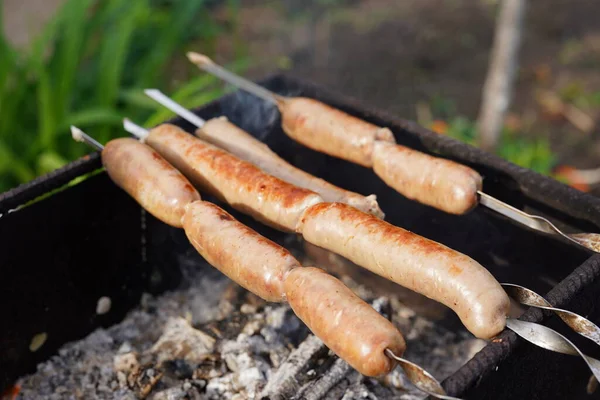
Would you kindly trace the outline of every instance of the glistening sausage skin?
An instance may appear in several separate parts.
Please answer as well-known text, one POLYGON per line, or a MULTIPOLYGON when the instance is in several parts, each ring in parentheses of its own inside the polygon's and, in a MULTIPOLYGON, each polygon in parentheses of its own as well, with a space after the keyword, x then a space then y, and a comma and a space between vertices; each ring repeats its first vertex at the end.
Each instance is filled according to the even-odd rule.
POLYGON ((432 156, 395 144, 395 138, 389 129, 380 127, 354 117, 315 100, 301 97, 282 99, 278 105, 282 115, 282 127, 288 136, 310 148, 366 167, 373 168, 376 174, 390 186, 406 197, 434 207, 451 214, 465 214, 478 204, 477 191, 481 189, 481 176, 473 169, 445 159, 432 156))
POLYGON ((406 348, 404 339, 395 326, 357 296, 339 280, 317 268, 306 267, 292 270, 285 281, 285 289, 288 302, 298 317, 333 351, 361 373, 368 376, 379 376, 389 373, 395 366, 394 361, 387 357, 384 352, 387 347, 400 357, 406 348))
POLYGON ((341 202, 351 205, 364 212, 372 214, 383 220, 384 215, 377 202, 375 195, 364 196, 360 194, 345 190, 293 166, 273 152, 269 147, 235 125, 229 122, 226 117, 219 117, 207 121, 201 129, 196 130, 196 134, 199 138, 219 147, 236 156, 257 166, 269 174, 295 185, 318 193, 325 202, 341 202))
POLYGON ((401 285, 442 303, 454 310, 468 330, 478 337, 485 339, 495 336, 503 330, 510 303, 507 295, 495 278, 481 265, 467 256, 440 244, 395 226, 341 203, 324 203, 313 206, 306 211, 297 231, 310 243, 334 252, 367 269, 401 285))
POLYGON ((299 262, 284 248, 269 240, 235 219, 221 208, 213 204, 201 200, 188 205, 183 221, 183 227, 188 238, 196 250, 212 265, 241 286, 267 301, 280 302, 285 300, 284 279, 291 270, 300 266, 299 262))
POLYGON ((464 214, 478 205, 477 191, 482 188, 482 178, 477 172, 468 167, 449 160, 429 155, 403 146, 385 142, 375 142, 373 154, 373 170, 385 183, 408 198, 452 214, 464 214))
POLYGON ((155 149, 194 183, 203 189, 218 196, 235 208, 250 215, 259 220, 277 228, 293 232, 305 208, 323 201, 319 195, 309 190, 297 187, 268 174, 253 165, 191 135, 173 125, 164 124, 152 129, 145 142, 155 149))
POLYGON ((200 195, 185 177, 158 154, 155 150, 131 138, 120 138, 108 142, 102 152, 102 162, 108 174, 115 184, 121 188, 136 200, 141 206, 158 219, 172 226, 181 228, 181 219, 184 214, 186 205, 200 199, 200 195))
POLYGON ((279 105, 282 118, 282 127, 286 134, 298 142, 312 149, 368 167, 372 167, 372 159, 373 145, 376 140, 394 143, 395 140, 391 131, 386 128, 382 128, 352 116, 313 99, 297 98, 283 99, 279 105))

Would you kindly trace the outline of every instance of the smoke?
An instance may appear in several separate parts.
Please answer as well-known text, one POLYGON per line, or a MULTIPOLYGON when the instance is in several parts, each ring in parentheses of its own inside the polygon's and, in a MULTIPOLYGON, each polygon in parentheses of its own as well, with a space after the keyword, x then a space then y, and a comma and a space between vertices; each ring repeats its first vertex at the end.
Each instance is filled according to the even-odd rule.
POLYGON ((239 90, 222 100, 221 107, 224 115, 234 124, 250 133, 261 141, 265 140, 278 120, 279 118, 279 112, 275 104, 263 100, 244 91, 239 90))

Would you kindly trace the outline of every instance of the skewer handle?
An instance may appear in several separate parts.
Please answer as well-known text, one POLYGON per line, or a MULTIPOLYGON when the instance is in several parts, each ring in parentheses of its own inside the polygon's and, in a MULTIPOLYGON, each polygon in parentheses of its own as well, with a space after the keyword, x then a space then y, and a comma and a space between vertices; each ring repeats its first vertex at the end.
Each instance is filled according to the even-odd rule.
POLYGON ((284 99, 284 97, 278 95, 256 84, 229 71, 215 63, 208 56, 194 52, 188 52, 187 56, 189 60, 203 70, 235 86, 267 101, 279 105, 284 99))
POLYGON ((84 143, 97 150, 101 152, 104 148, 104 146, 96 140, 75 126, 70 127, 73 139, 78 142, 84 143))
POLYGON ((147 96, 154 100, 168 109, 172 111, 197 127, 202 128, 206 122, 206 121, 201 118, 192 112, 181 106, 181 105, 174 101, 159 90, 157 89, 145 89, 144 92, 147 96))
POLYGON ((142 127, 134 123, 130 120, 126 118, 123 121, 123 126, 125 130, 135 136, 143 142, 147 137, 149 133, 149 131, 142 127))

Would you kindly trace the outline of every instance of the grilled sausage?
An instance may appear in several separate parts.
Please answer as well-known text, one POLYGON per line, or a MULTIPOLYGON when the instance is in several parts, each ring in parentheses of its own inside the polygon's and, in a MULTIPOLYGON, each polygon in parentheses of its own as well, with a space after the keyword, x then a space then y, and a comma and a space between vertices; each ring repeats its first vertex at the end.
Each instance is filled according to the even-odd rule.
POLYGON ((264 237, 238 221, 218 206, 204 201, 198 201, 188 205, 183 220, 183 226, 188 239, 199 253, 212 265, 241 286, 267 301, 280 302, 285 300, 284 281, 287 274, 293 269, 300 266, 298 262, 287 250, 264 237))
POLYGON ((478 204, 477 191, 481 189, 482 177, 472 169, 442 158, 435 157, 401 146, 395 146, 395 139, 389 129, 379 127, 349 115, 313 99, 303 98, 283 98, 278 102, 282 117, 282 127, 288 136, 310 148, 366 167, 373 167, 375 173, 391 187, 408 198, 452 214, 465 214, 478 204))
POLYGON ((337 202, 346 203, 364 212, 372 214, 383 220, 384 215, 377 202, 375 195, 365 196, 342 189, 293 166, 281 158, 266 145, 235 125, 229 122, 225 116, 208 120, 204 126, 196 131, 196 135, 203 140, 219 147, 236 156, 257 166, 269 174, 295 185, 316 192, 327 202, 337 202))
POLYGON ((136 200, 141 206, 158 219, 170 225, 180 228, 186 205, 200 199, 200 195, 183 175, 151 148, 131 138, 120 138, 108 142, 102 152, 102 162, 110 178, 121 188, 136 200))
POLYGON ((442 245, 385 222, 341 203, 326 203, 313 206, 305 212, 298 230, 308 242, 339 254, 359 265, 392 281, 442 303, 449 307, 459 316, 465 327, 477 337, 486 339, 495 336, 504 329, 506 316, 509 308, 509 298, 494 277, 481 265, 469 257, 442 245))
POLYGON ((377 140, 395 143, 394 136, 389 129, 379 127, 338 110, 313 99, 297 97, 282 99, 279 106, 282 117, 282 127, 286 134, 298 142, 312 149, 368 167, 372 166, 373 143, 377 140))
POLYGON ((442 158, 434 157, 406 147, 390 143, 377 141, 374 145, 373 158, 373 170, 384 182, 408 198, 452 214, 463 214, 474 208, 478 203, 477 191, 481 190, 482 178, 477 172, 466 166, 442 158))
POLYGON ((389 373, 396 364, 383 353, 386 348, 401 356, 406 346, 402 335, 391 323, 358 297, 340 281, 319 269, 306 267, 292 270, 285 281, 284 287, 289 304, 302 321, 333 351, 361 373, 368 376, 379 376, 389 373))
POLYGON ((177 168, 195 184, 225 201, 235 208, 250 215, 259 220, 277 228, 293 232, 305 208, 323 201, 319 195, 311 191, 297 187, 270 175, 253 165, 191 135, 175 126, 165 124, 151 130, 145 141, 177 168))

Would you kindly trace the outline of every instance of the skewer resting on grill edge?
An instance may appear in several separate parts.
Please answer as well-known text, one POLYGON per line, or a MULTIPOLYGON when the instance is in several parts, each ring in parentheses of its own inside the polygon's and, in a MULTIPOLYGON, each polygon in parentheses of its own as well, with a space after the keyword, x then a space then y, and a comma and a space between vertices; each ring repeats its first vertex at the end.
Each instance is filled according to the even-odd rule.
MULTIPOLYGON (((538 324, 521 321, 517 321, 503 316, 506 321, 506 326, 513 331, 527 340, 543 348, 554 351, 565 352, 565 348, 571 345, 563 336, 557 333, 554 336, 550 329, 538 324), (548 338, 552 338, 552 347, 548 343, 548 338), (524 326, 528 328, 524 330, 520 329, 524 326)), ((152 133, 148 137, 145 131, 141 131, 140 128, 133 128, 135 125, 128 121, 126 125, 127 130, 142 137, 147 139, 151 137, 152 133)), ((589 357, 585 356, 584 359, 596 377, 600 377, 600 370, 595 368, 595 361, 590 361, 589 357)), ((573 354, 582 355, 579 350, 571 346, 568 354, 573 354)), ((198 139, 190 140, 187 133, 182 133, 180 137, 184 141, 194 141, 198 139)), ((162 149, 166 152, 174 152, 169 156, 174 157, 175 149, 162 149)), ((191 166, 182 164, 182 168, 190 171, 191 166)), ((221 153, 220 157, 229 157, 225 153, 221 153)), ((477 318, 489 318, 483 315, 477 318)), ((159 134, 161 131, 153 131, 159 134)), ((380 224, 387 224, 381 221, 380 224)), ((172 129, 179 129, 173 127, 172 129)), ((377 219, 371 217, 376 221, 377 219)), ((201 145, 204 147, 207 145, 201 145)))
MULTIPOLYGON (((288 301, 292 309, 325 344, 363 374, 373 376, 389 373, 397 363, 402 366, 410 380, 423 392, 440 399, 457 399, 447 395, 437 380, 420 367, 401 357, 406 345, 399 331, 391 323, 358 297, 340 281, 318 268, 304 267, 285 249, 263 237, 239 222, 219 207, 201 200, 197 192, 192 196, 186 195, 181 202, 148 202, 145 198, 166 197, 159 193, 148 193, 149 187, 139 189, 147 183, 154 184, 154 192, 165 189, 166 183, 186 187, 190 184, 184 176, 149 147, 131 139, 119 139, 109 142, 105 147, 77 128, 71 127, 73 138, 102 151, 102 159, 109 176, 143 206, 153 215, 160 214, 154 207, 170 204, 178 212, 182 207, 184 212, 179 221, 165 222, 175 227, 183 228, 191 243, 208 262, 242 286, 268 301, 288 301), (145 171, 139 171, 140 165, 154 174, 150 180, 145 171), (226 242, 221 247, 217 244, 226 242)), ((127 120, 127 129, 142 139, 147 136, 146 130, 127 120)))
POLYGON ((315 150, 374 169, 375 173, 390 186, 408 198, 453 214, 464 214, 479 203, 511 219, 543 233, 558 235, 563 238, 595 252, 600 252, 600 233, 565 233, 545 218, 523 212, 481 191, 482 178, 477 172, 467 167, 445 159, 428 155, 396 144, 392 133, 385 128, 378 127, 311 99, 280 96, 254 83, 226 70, 204 55, 190 52, 187 57, 201 69, 262 99, 276 105, 281 112, 283 129, 291 138, 315 150))
POLYGON ((206 121, 178 104, 157 89, 146 89, 145 93, 153 99, 181 116, 199 128, 195 133, 199 138, 223 149, 239 158, 254 164, 271 175, 300 187, 310 190, 318 194, 327 202, 338 202, 348 204, 362 211, 383 219, 384 215, 377 202, 375 195, 364 196, 338 187, 326 181, 295 167, 280 157, 263 143, 251 135, 230 122, 223 116, 206 121))
MULTIPOLYGON (((555 308, 541 296, 531 290, 515 284, 502 284, 502 286, 509 295, 523 305, 540 308, 553 311, 570 327, 576 332, 600 345, 600 328, 587 319, 570 311, 555 308)), ((145 91, 148 96, 185 119, 194 125, 200 128, 204 125, 204 121, 196 115, 171 99, 161 92, 155 89, 149 89, 145 91)), ((136 125, 127 121, 125 122, 126 130, 137 133, 138 138, 148 134, 140 131, 136 125)), ((227 132, 220 131, 222 141, 226 142, 226 138, 227 132)), ((198 133, 200 129, 197 132, 197 135, 206 136, 198 133)))

